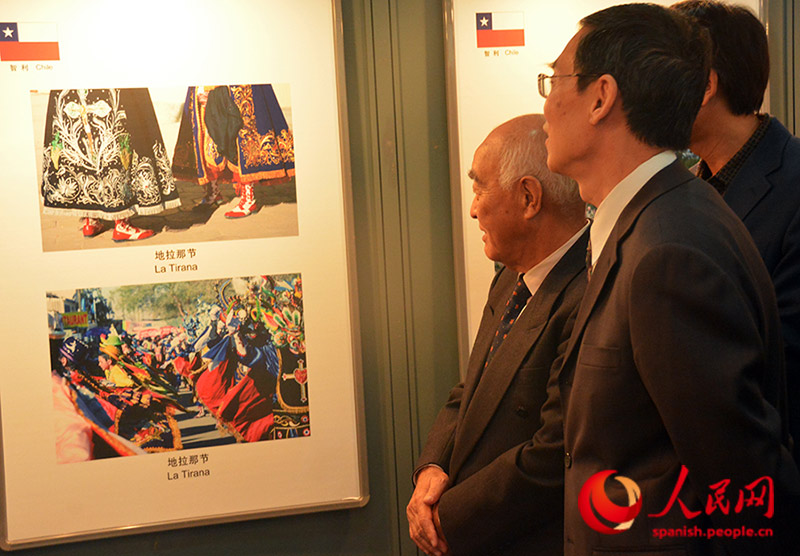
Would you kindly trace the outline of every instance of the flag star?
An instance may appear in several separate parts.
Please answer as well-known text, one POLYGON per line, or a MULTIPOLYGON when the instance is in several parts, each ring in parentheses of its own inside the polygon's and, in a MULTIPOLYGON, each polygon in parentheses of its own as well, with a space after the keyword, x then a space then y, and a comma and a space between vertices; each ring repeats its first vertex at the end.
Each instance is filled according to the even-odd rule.
POLYGON ((13 33, 13 29, 6 27, 3 31, 4 34, 6 38, 8 38, 12 37, 13 33))
POLYGON ((485 17, 484 17, 480 20, 481 26, 486 27, 488 24, 488 19, 485 17))

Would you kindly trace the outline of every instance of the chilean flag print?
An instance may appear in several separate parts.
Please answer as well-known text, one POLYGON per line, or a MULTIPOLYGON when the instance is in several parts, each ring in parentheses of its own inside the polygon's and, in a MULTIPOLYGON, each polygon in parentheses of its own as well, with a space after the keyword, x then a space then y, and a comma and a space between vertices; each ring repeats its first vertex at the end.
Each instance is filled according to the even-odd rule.
POLYGON ((59 48, 56 24, 39 22, 32 23, 18 22, 0 22, 0 62, 52 61, 59 60, 59 48))
POLYGON ((518 47, 524 45, 524 12, 483 12, 476 14, 476 22, 477 44, 478 48, 518 47))

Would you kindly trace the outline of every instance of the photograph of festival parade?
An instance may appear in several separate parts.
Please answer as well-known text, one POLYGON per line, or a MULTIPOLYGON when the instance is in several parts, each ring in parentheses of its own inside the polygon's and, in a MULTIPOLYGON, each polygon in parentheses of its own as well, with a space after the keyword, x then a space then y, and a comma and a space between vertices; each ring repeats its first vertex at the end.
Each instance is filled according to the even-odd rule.
POLYGON ((229 279, 83 289, 47 293, 57 460, 62 463, 229 444, 310 436, 309 411, 301 274, 281 274, 229 279))

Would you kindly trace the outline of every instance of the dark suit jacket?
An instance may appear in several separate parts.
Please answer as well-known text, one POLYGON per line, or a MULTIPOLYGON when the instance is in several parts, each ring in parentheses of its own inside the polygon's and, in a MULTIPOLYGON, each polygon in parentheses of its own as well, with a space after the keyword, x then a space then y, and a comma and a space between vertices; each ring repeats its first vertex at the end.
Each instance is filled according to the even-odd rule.
POLYGON ((800 139, 793 137, 778 120, 772 117, 765 135, 730 184, 723 198, 742 220, 749 231, 771 276, 776 292, 785 348, 790 430, 794 439, 795 462, 800 462, 800 139))
MULTIPOLYGON (((785 497, 800 492, 800 478, 782 437, 781 420, 777 407, 785 392, 780 324, 770 279, 745 227, 710 186, 675 162, 652 177, 623 211, 597 261, 580 307, 559 379, 564 410, 565 460, 565 553, 569 555, 614 554, 704 555, 709 554, 781 554, 774 537, 758 544, 746 539, 704 541, 697 538, 654 538, 654 528, 712 527, 773 527, 781 539, 780 521, 798 522, 783 505, 785 497), (594 532, 582 519, 578 505, 580 489, 593 474, 611 469, 639 484, 643 506, 630 529, 611 536, 594 532), (773 478, 776 498, 775 519, 764 518, 765 507, 750 507, 735 513, 739 490, 761 477, 773 478), (690 471, 679 497, 690 511, 702 510, 701 515, 688 520, 677 503, 664 517, 650 517, 666 509, 683 465, 690 471), (730 501, 729 515, 705 506, 714 484, 731 480, 725 495, 730 501)), ((608 480, 605 489, 618 504, 629 505, 618 481, 608 480)))
POLYGON ((483 366, 500 320, 517 278, 513 271, 502 269, 493 281, 470 358, 465 382, 456 386, 434 424, 418 462, 420 467, 434 462, 448 473, 452 485, 440 499, 439 513, 445 537, 453 553, 484 555, 495 553, 554 556, 562 549, 563 451, 557 380, 551 377, 551 370, 558 353, 566 347, 575 313, 586 284, 585 255, 588 234, 584 233, 553 268, 514 325, 484 371, 483 366), (544 406, 549 384, 549 393, 555 396, 544 406))

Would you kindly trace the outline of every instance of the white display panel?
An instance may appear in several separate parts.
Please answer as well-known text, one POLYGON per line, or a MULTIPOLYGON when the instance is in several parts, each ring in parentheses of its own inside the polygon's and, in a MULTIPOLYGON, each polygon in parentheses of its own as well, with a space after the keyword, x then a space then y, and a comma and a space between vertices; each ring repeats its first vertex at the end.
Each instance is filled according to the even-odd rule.
MULTIPOLYGON (((348 188, 343 152, 340 30, 337 1, 309 0, 300 4, 273 1, 233 0, 227 2, 143 0, 134 4, 93 0, 75 2, 0 0, 0 21, 21 24, 13 30, 41 29, 58 43, 58 60, 0 61, 0 158, 6 202, 0 207, 0 259, 4 260, 0 301, 7 317, 0 324, 0 347, 6 356, 0 371, 0 406, 4 495, 4 549, 163 528, 364 505, 368 498, 357 333, 353 303, 348 188), (209 443, 200 447, 72 463, 57 463, 54 395, 49 337, 74 334, 77 329, 54 326, 47 314, 64 319, 64 300, 83 288, 112 293, 124 286, 222 283, 233 278, 272 276, 284 285, 301 276, 302 311, 298 311, 304 337, 302 373, 292 377, 289 369, 279 369, 278 381, 301 377, 310 420, 308 435, 249 442, 209 443), (109 229, 94 237, 82 237, 80 218, 67 215, 54 224, 45 213, 40 185, 46 105, 50 90, 148 88, 168 156, 172 159, 182 105, 188 86, 271 83, 294 139, 295 175, 268 195, 256 188, 260 211, 244 219, 225 219, 223 213, 236 206, 231 184, 223 185, 224 204, 186 226, 166 222, 152 238, 114 243, 109 229)), ((115 306, 116 319, 134 327, 136 311, 115 306)), ((190 217, 194 199, 182 199, 182 207, 171 212, 190 217)), ((197 183, 182 183, 181 195, 203 190, 197 183)), ((164 326, 175 315, 162 313, 164 326)), ((278 395, 268 400, 278 409, 278 395)))

